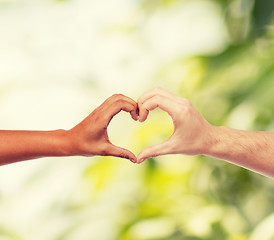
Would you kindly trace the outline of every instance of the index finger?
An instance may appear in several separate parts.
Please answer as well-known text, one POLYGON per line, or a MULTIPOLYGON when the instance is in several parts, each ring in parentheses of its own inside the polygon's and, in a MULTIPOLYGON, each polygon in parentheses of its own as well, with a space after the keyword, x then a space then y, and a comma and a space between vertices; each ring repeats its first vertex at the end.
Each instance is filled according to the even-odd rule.
POLYGON ((177 96, 166 90, 159 87, 157 87, 155 88, 150 90, 144 93, 138 100, 138 102, 137 100, 139 106, 141 105, 149 99, 155 96, 160 95, 165 97, 174 98, 174 99, 181 98, 177 96))
POLYGON ((164 97, 159 95, 155 95, 149 99, 140 106, 139 107, 139 120, 140 122, 144 122, 146 120, 149 113, 149 111, 151 111, 158 107, 162 110, 166 112, 174 119, 173 114, 174 105, 174 101, 168 97, 164 97))
POLYGON ((103 104, 102 107, 104 110, 105 116, 104 116, 106 120, 106 124, 107 126, 112 119, 112 118, 122 110, 130 113, 132 117, 134 120, 138 120, 138 106, 136 102, 130 98, 121 94, 116 94, 114 95, 108 99, 108 101, 103 104))

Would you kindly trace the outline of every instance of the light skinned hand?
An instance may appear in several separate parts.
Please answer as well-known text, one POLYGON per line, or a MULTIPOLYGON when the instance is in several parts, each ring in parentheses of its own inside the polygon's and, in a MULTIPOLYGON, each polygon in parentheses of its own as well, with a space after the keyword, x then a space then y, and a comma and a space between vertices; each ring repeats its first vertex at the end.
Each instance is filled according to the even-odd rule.
POLYGON ((130 113, 133 119, 136 121, 138 120, 137 103, 132 99, 121 94, 115 94, 109 98, 80 123, 70 130, 68 132, 72 147, 70 148, 75 151, 71 155, 92 156, 98 155, 105 156, 112 156, 124 158, 128 159, 134 163, 137 161, 136 157, 133 153, 128 150, 114 145, 110 142, 107 131, 107 128, 112 118, 122 110, 130 113))
POLYGON ((149 147, 140 152, 137 158, 137 163, 141 163, 148 158, 169 154, 181 154, 192 155, 203 154, 202 149, 206 142, 207 137, 210 133, 212 125, 208 123, 188 99, 182 98, 160 88, 156 88, 143 94, 138 100, 139 114, 139 121, 144 122, 147 118, 149 111, 151 111, 158 107, 169 114, 173 121, 174 127, 174 131, 171 137, 163 143, 149 147))

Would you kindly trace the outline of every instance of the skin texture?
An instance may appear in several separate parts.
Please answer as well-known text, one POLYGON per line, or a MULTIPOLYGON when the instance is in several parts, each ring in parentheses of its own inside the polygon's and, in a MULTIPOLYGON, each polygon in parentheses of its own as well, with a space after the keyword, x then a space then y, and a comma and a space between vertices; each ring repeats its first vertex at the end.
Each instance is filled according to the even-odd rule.
POLYGON ((132 162, 136 162, 136 157, 132 152, 114 145, 110 142, 108 137, 107 128, 112 118, 122 110, 130 113, 133 119, 136 121, 138 120, 138 113, 137 103, 133 100, 121 94, 116 94, 108 99, 81 122, 73 128, 69 130, 39 131, 12 131, 4 130, 0 131, 0 165, 8 164, 21 161, 45 157, 58 156, 93 156, 97 155, 104 156, 112 156, 125 158, 131 160, 132 162))
POLYGON ((20 161, 53 156, 112 156, 125 158, 130 160, 134 163, 140 163, 149 158, 167 154, 206 155, 225 160, 232 163, 254 171, 267 176, 274 178, 274 133, 268 132, 255 132, 232 129, 225 127, 216 127, 208 123, 188 99, 182 98, 160 88, 156 88, 146 93, 139 98, 138 104, 133 100, 121 94, 116 94, 109 98, 81 122, 73 128, 69 130, 39 131, 10 131, 4 130, 0 131, 0 165, 3 165, 20 161), (171 137, 166 141, 158 145, 149 147, 140 152, 137 158, 132 152, 114 145, 110 142, 108 137, 107 128, 112 118, 122 110, 130 113, 133 119, 137 121, 143 122, 147 119, 148 113, 158 107, 168 113, 172 118, 174 125, 174 131, 171 137))
POLYGON ((174 131, 171 137, 166 141, 160 144, 146 148, 137 156, 137 163, 140 163, 149 158, 167 154, 206 155, 225 160, 232 163, 254 171, 266 176, 274 178, 274 133, 268 132, 255 132, 232 129, 224 127, 216 127, 208 123, 188 99, 182 98, 160 88, 156 88, 145 93, 138 99, 139 113, 139 121, 143 122, 147 119, 148 113, 158 107, 170 115, 174 124, 174 131))

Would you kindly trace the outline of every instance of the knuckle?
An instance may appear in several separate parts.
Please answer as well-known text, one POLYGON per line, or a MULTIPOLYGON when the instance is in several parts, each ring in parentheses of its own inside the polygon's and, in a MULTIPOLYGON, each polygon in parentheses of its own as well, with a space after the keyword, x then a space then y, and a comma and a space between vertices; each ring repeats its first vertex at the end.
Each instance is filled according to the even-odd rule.
POLYGON ((154 103, 159 103, 157 102, 161 101, 161 96, 159 95, 157 95, 153 97, 152 100, 154 103))
POLYGON ((185 98, 183 98, 183 102, 186 106, 190 106, 191 105, 191 101, 189 99, 185 98))
POLYGON ((162 91, 162 88, 158 86, 154 88, 154 91, 158 93, 162 91))
POLYGON ((115 93, 117 94, 113 94, 114 99, 115 98, 119 98, 123 97, 123 95, 119 93, 115 93))
POLYGON ((108 122, 109 118, 110 118, 108 114, 103 114, 102 116, 98 116, 97 121, 98 122, 104 123, 108 122))
POLYGON ((129 105, 127 108, 129 112, 133 114, 135 111, 136 113, 136 109, 133 105, 129 105))
POLYGON ((125 101, 123 99, 119 98, 114 102, 118 105, 121 106, 125 104, 125 101))
POLYGON ((117 97, 121 98, 125 96, 124 95, 120 93, 116 95, 118 96, 117 97))
POLYGON ((191 113, 191 109, 190 105, 184 105, 182 109, 182 111, 186 114, 190 114, 191 113))
POLYGON ((122 158, 127 158, 128 157, 126 153, 124 152, 122 152, 118 155, 122 158))
POLYGON ((192 104, 190 100, 185 98, 181 100, 182 109, 184 112, 188 112, 191 111, 192 107, 192 104))
MULTIPOLYGON (((103 121, 102 117, 101 116, 97 114, 98 115, 93 115, 93 119, 92 117, 93 122, 97 123, 97 124, 101 122, 102 121, 103 121)), ((104 114, 103 116, 105 116, 104 114)))
POLYGON ((118 98, 117 97, 118 94, 114 94, 110 97, 114 98, 118 98))

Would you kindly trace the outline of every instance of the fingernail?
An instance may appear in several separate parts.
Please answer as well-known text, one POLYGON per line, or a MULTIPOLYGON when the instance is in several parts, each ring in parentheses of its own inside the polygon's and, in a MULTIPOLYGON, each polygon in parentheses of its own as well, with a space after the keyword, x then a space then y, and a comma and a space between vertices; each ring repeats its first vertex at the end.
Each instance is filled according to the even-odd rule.
POLYGON ((136 163, 134 159, 129 159, 132 163, 136 163))

